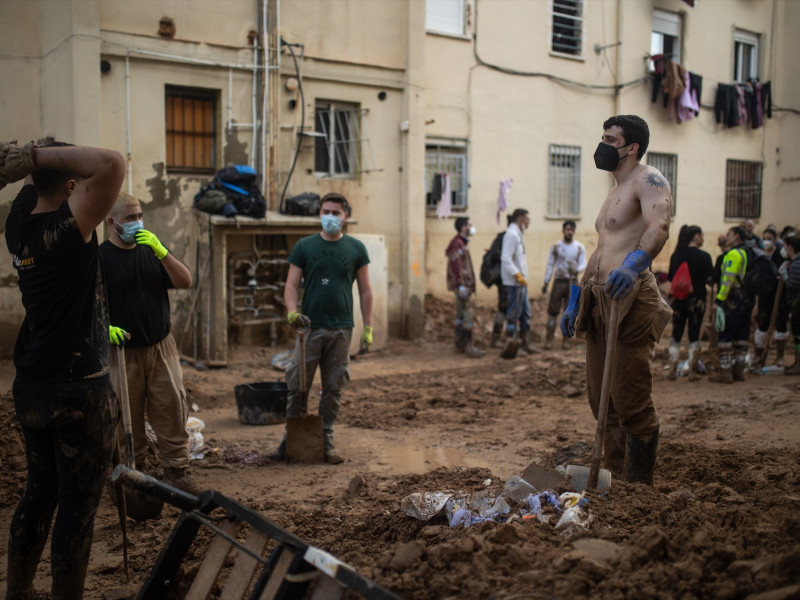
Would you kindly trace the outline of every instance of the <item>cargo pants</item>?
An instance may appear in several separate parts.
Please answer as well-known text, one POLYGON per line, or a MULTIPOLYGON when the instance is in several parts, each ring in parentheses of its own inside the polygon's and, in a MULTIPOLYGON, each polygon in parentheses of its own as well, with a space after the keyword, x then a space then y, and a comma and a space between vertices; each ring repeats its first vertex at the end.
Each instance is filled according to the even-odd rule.
MULTIPOLYGON (((619 302, 619 325, 609 400, 607 427, 635 435, 649 434, 659 430, 659 419, 652 397, 652 381, 651 366, 656 345, 672 315, 672 310, 662 297, 652 274, 648 271, 638 277, 632 291, 619 302)), ((612 301, 604 292, 604 284, 589 280, 583 284, 576 330, 577 336, 586 340, 586 377, 590 407, 596 419, 598 415, 606 352, 607 330, 612 301)))

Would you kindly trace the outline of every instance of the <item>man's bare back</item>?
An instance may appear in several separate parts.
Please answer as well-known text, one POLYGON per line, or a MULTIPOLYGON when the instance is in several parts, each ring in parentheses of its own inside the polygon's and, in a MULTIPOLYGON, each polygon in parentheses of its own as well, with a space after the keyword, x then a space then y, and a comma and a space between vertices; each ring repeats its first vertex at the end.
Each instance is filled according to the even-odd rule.
MULTIPOLYGON (((584 275, 584 280, 592 279, 596 282, 605 282, 610 272, 621 265, 627 255, 637 249, 645 251, 651 260, 658 255, 668 238, 672 199, 670 185, 657 168, 633 162, 633 154, 629 165, 623 165, 613 173, 618 183, 609 192, 595 223, 596 230, 599 234, 598 247, 592 255, 584 275)), ((614 132, 618 126, 604 132, 603 141, 616 146, 614 132)))

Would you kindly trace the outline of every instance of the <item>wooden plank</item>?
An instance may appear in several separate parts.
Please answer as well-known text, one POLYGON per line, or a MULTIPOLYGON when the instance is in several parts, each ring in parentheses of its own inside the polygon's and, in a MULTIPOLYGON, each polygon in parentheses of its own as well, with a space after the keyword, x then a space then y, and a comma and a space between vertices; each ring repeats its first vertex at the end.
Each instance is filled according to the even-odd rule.
MULTIPOLYGON (((212 541, 204 559, 198 570, 197 574, 184 600, 205 600, 217 579, 232 546, 230 542, 218 534, 212 541)), ((228 535, 234 538, 243 525, 242 521, 236 520, 234 521, 226 521, 219 529, 228 535)))
POLYGON ((288 548, 284 548, 272 572, 263 592, 258 600, 273 600, 287 573, 291 565, 294 558, 294 553, 288 548))
POLYGON ((327 576, 323 575, 317 583, 313 594, 310 600, 339 600, 344 595, 345 588, 335 580, 327 576))
MULTIPOLYGON (((261 563, 248 554, 240 550, 233 568, 226 582, 225 586, 219 600, 239 600, 243 598, 252 580, 254 574, 257 568, 261 563)), ((248 536, 243 546, 255 554, 261 555, 269 537, 257 530, 251 529, 248 536)))

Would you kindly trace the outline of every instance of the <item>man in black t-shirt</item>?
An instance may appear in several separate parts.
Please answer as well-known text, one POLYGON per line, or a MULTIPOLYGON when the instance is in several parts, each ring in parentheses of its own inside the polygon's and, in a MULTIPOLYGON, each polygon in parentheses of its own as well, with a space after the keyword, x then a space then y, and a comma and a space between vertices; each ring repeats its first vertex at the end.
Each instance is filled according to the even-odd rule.
POLYGON ((34 577, 58 506, 51 538, 52 599, 82 599, 95 518, 112 454, 119 410, 109 377, 108 312, 95 230, 113 205, 125 174, 124 158, 115 151, 53 143, 46 147, 35 147, 32 142, 23 146, 0 142, 0 187, 25 178, 25 184, 14 200, 6 222, 6 240, 17 274, 26 314, 14 350, 16 376, 13 387, 15 411, 26 441, 27 485, 11 523, 9 539, 7 600, 32 598, 34 577))
MULTIPOLYGON (((178 350, 170 330, 170 310, 168 288, 187 289, 192 283, 190 270, 162 245, 154 234, 144 229, 141 203, 134 197, 122 192, 106 220, 111 233, 110 238, 99 247, 107 284, 111 325, 129 334, 130 338, 125 343, 125 361, 136 466, 145 468, 148 447, 145 429, 145 414, 156 435, 166 482, 194 493, 199 491, 188 475, 189 455, 189 439, 185 426, 188 410, 178 350)), ((115 389, 119 389, 117 352, 111 352, 112 379, 115 389)), ((112 343, 120 337, 112 334, 112 343)))

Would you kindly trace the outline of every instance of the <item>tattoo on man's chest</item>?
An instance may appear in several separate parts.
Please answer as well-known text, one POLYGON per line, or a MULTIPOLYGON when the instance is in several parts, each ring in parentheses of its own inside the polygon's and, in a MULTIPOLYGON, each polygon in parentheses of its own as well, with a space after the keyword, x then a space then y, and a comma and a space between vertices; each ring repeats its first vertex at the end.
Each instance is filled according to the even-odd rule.
POLYGON ((661 189, 666 189, 666 182, 664 178, 654 173, 649 173, 646 177, 646 181, 652 186, 661 189))

